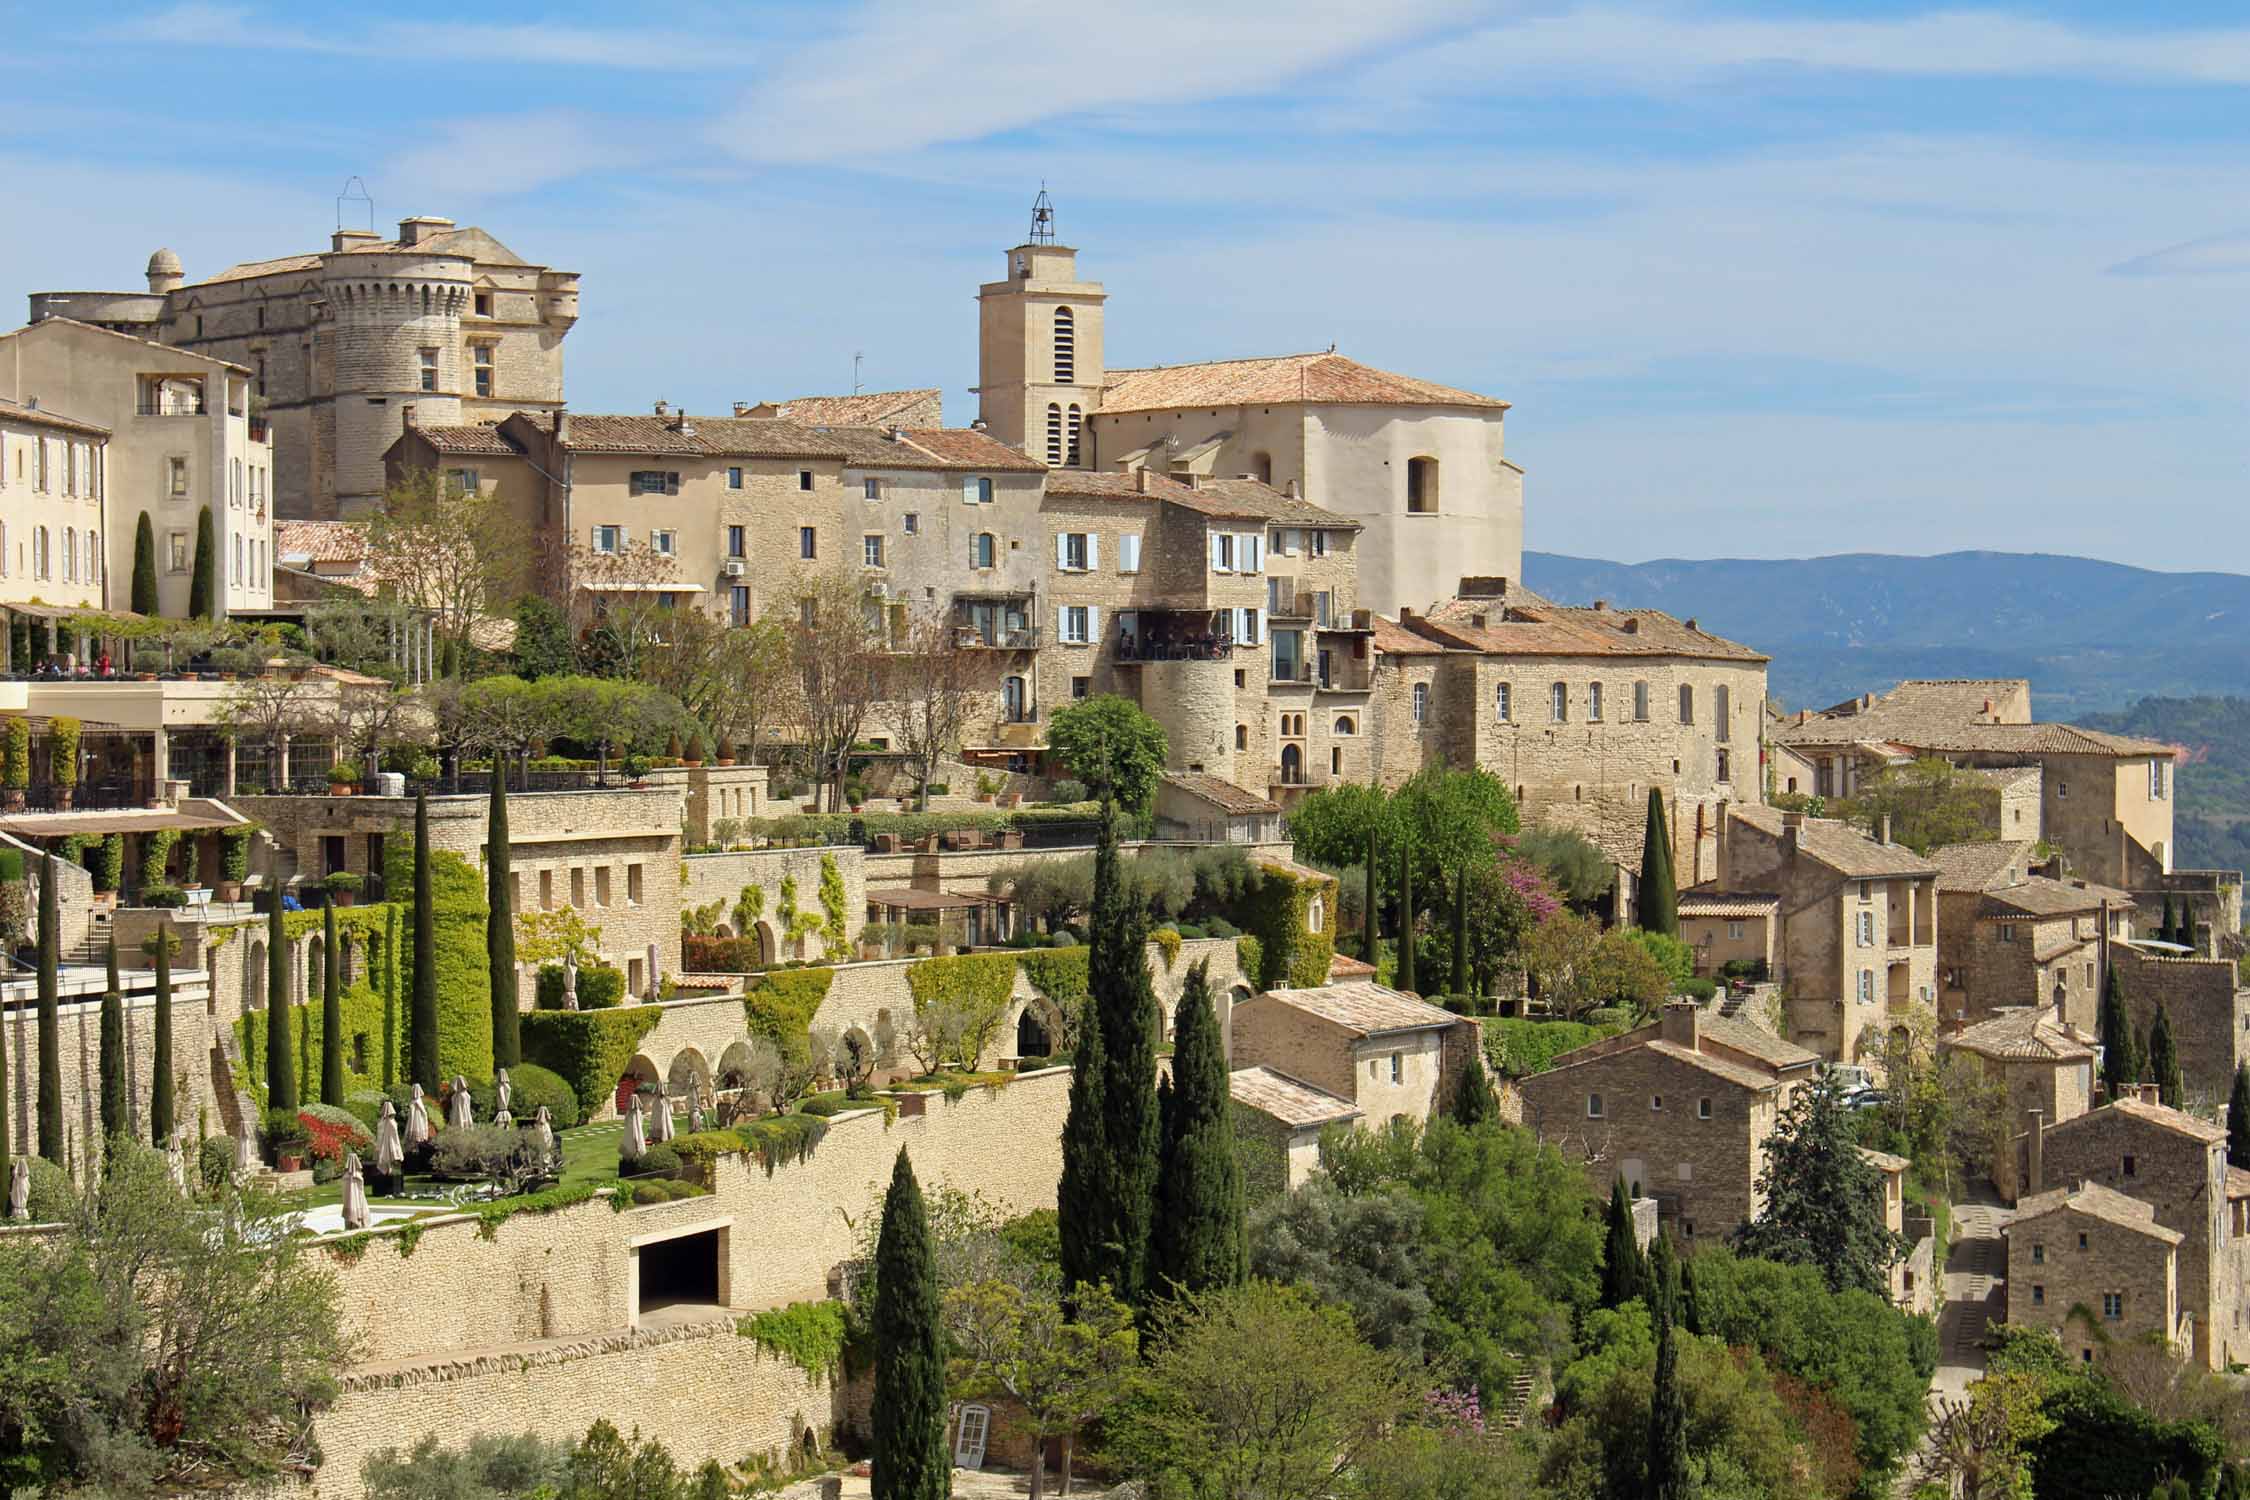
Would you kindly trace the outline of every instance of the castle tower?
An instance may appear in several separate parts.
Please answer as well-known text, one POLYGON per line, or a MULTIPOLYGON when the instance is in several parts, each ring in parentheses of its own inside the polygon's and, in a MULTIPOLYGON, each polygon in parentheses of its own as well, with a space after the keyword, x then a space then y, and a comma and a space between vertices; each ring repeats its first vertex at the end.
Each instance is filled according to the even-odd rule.
POLYGON ((1030 237, 1007 253, 1007 279, 979 287, 979 415, 993 437, 1058 467, 1076 467, 1092 455, 1082 438, 1087 419, 1099 405, 1104 373, 1102 319, 1106 295, 1100 283, 1078 280, 1074 249, 1053 242, 1053 209, 1044 189, 1036 199, 1030 237))

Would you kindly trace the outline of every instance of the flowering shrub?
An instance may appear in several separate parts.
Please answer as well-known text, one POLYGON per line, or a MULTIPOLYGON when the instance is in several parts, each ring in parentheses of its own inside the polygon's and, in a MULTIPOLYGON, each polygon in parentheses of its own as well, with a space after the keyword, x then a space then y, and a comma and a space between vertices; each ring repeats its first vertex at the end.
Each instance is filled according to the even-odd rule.
POLYGON ((372 1138, 366 1126, 347 1110, 320 1104, 308 1104, 299 1109, 298 1118, 307 1138, 309 1154, 314 1161, 330 1161, 340 1168, 346 1151, 358 1152, 365 1159, 372 1150, 372 1138))

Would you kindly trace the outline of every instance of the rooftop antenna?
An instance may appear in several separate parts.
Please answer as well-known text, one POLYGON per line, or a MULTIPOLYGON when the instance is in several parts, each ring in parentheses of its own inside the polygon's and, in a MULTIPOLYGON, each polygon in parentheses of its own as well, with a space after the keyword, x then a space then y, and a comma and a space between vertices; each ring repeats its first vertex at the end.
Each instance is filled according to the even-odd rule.
POLYGON ((862 389, 861 368, 865 353, 855 351, 853 358, 853 383, 852 392, 854 396, 861 394, 862 389))
POLYGON ((341 232, 345 227, 346 203, 364 205, 365 227, 369 233, 373 231, 374 215, 374 203, 361 177, 355 175, 348 178, 341 193, 335 198, 336 230, 341 232))
POLYGON ((1042 185, 1035 199, 1028 242, 1038 244, 1052 244, 1055 238, 1053 206, 1043 180, 1042 185))

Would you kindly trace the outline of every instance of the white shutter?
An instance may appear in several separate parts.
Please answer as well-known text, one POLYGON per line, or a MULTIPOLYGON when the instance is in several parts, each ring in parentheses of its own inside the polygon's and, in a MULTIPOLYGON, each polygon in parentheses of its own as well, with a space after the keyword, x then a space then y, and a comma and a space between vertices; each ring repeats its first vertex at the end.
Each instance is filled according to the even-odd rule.
POLYGON ((1261 571, 1264 537, 1262 533, 1244 535, 1241 539, 1245 572, 1256 573, 1261 571))
POLYGON ((1090 571, 1099 571, 1100 566, 1099 533, 1089 532, 1087 536, 1087 566, 1090 571))
POLYGON ((1069 641, 1068 623, 1069 615, 1069 606, 1058 606, 1057 631, 1057 641, 1069 641))
POLYGON ((1120 542, 1120 571, 1126 573, 1135 573, 1139 572, 1141 537, 1136 533, 1122 535, 1120 542))
POLYGON ((1058 569, 1066 568, 1068 564, 1067 533, 1058 533, 1056 539, 1056 565, 1058 569))
POLYGON ((1232 632, 1237 644, 1249 644, 1249 622, 1247 609, 1238 608, 1233 611, 1232 632))
POLYGON ((1221 561, 1221 536, 1217 533, 1211 533, 1208 538, 1210 558, 1210 566, 1213 571, 1224 571, 1221 561))
POLYGON ((963 480, 963 500, 965 504, 974 505, 979 501, 979 486, 976 477, 970 477, 963 480))
POLYGON ((1098 642, 1100 638, 1100 612, 1098 606, 1088 606, 1086 613, 1087 626, 1086 637, 1087 642, 1098 642))

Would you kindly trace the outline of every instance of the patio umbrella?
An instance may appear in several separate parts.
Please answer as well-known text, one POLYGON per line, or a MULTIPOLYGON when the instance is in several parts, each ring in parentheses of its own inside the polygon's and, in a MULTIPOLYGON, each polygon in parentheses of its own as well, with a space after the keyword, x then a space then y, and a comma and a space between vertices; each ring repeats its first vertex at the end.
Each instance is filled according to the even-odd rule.
POLYGON ((700 1089, 693 1089, 690 1094, 688 1125, 690 1134, 701 1134, 705 1129, 705 1117, 700 1089))
POLYGON ((651 1133, 651 1141, 658 1143, 668 1142, 674 1138, 675 1132, 671 1104, 663 1083, 656 1086, 653 1127, 651 1133))
POLYGON ((184 1155, 179 1136, 175 1131, 166 1148, 168 1173, 175 1187, 184 1195, 188 1190, 188 1178, 184 1155))
POLYGON ((8 1200, 8 1218, 15 1220, 28 1220, 29 1169, 27 1160, 18 1157, 11 1164, 10 1182, 8 1200))
POLYGON ((571 1011, 579 1009, 577 990, 577 967, 574 955, 565 955, 563 970, 564 983, 563 992, 563 1009, 571 1011))
POLYGON ((639 1100, 637 1094, 629 1099, 625 1121, 625 1126, 620 1146, 620 1157, 622 1162, 633 1162, 645 1154, 648 1144, 643 1122, 639 1100))
POLYGON ((648 975, 648 986, 646 999, 653 1003, 661 999, 661 979, 659 969, 659 950, 657 944, 652 943, 647 945, 646 971, 648 975))
POLYGON ((342 1209, 344 1226, 348 1230, 359 1230, 368 1227, 370 1213, 362 1166, 357 1153, 347 1151, 343 1176, 342 1209))
POLYGON ((428 1142, 433 1134, 423 1087, 417 1083, 412 1086, 405 1136, 406 1145, 411 1148, 428 1142))
POLYGON ((503 1121, 509 1116, 512 1099, 512 1086, 507 1069, 503 1067, 497 1070, 495 1081, 495 1119, 503 1121))
POLYGON ((445 1112, 448 1126, 455 1128, 468 1126, 474 1124, 473 1103, 465 1078, 457 1073, 451 1083, 451 1089, 445 1101, 445 1112))
POLYGON ((556 1145, 549 1108, 543 1104, 538 1107, 531 1128, 543 1163, 553 1161, 556 1151, 556 1145))
POLYGON ((386 1178, 396 1177, 403 1169, 403 1149, 400 1139, 394 1105, 386 1097, 381 1104, 375 1138, 374 1163, 377 1173, 386 1178))

